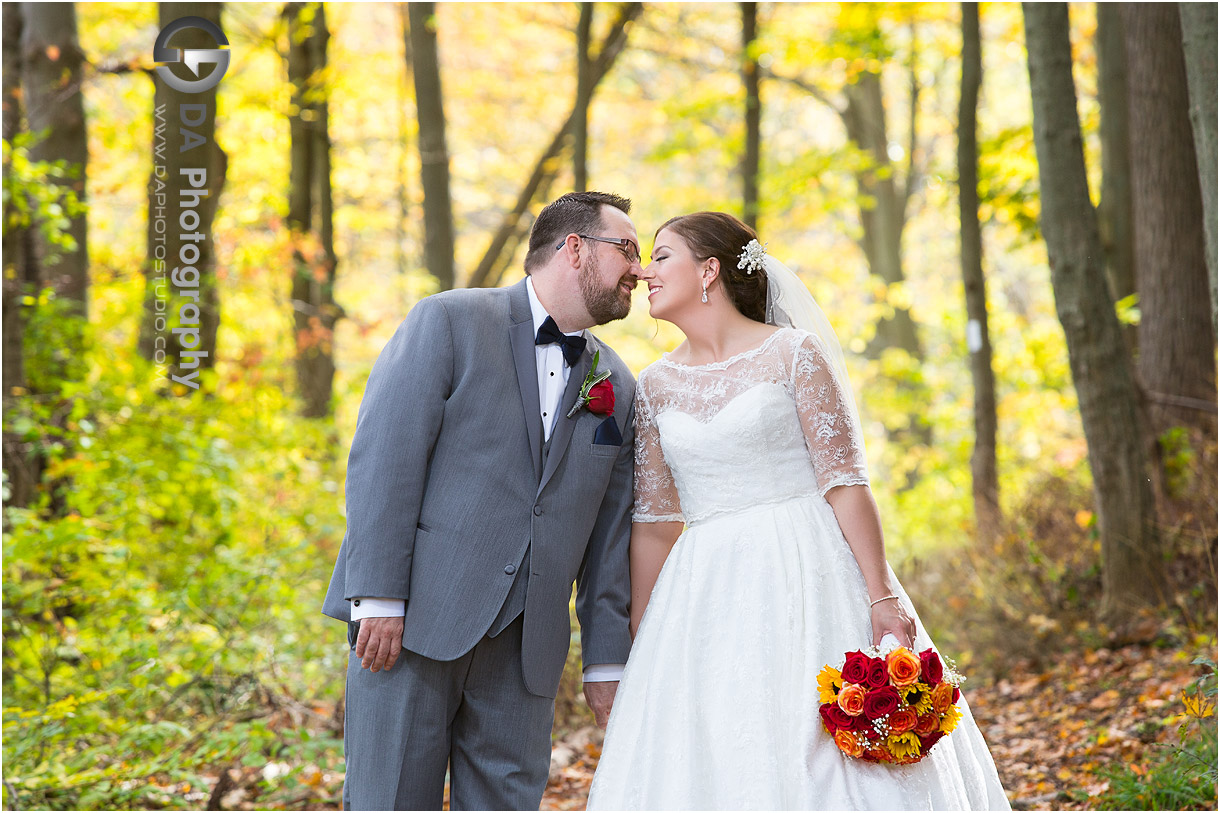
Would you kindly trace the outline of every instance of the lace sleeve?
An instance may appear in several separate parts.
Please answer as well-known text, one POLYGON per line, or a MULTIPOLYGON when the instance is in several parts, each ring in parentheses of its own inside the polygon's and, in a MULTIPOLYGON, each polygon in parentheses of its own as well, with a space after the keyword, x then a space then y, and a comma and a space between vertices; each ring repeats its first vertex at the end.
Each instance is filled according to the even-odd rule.
POLYGON ((635 410, 636 416, 635 448, 634 497, 633 522, 684 522, 676 488, 671 471, 664 457, 652 406, 647 394, 646 375, 642 373, 637 385, 635 410))
POLYGON ((843 398, 840 385, 816 336, 808 334, 794 350, 791 382, 793 395, 809 452, 814 466, 822 497, 833 487, 844 485, 869 485, 863 440, 858 417, 854 414, 849 401, 843 398))

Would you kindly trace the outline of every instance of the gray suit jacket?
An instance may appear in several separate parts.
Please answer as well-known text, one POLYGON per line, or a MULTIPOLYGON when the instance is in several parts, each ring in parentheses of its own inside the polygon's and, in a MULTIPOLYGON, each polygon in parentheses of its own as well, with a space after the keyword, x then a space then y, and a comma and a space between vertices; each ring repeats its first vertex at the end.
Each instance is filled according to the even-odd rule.
POLYGON ((405 598, 404 648, 438 661, 454 660, 472 648, 488 630, 504 602, 527 547, 531 547, 522 644, 522 665, 527 689, 535 695, 555 697, 570 643, 569 601, 575 580, 584 664, 625 663, 630 646, 628 548, 632 499, 635 379, 616 353, 586 332, 588 347, 571 372, 544 467, 533 324, 524 280, 508 289, 451 290, 425 298, 413 308, 374 364, 361 405, 349 459, 346 486, 347 527, 322 610, 327 615, 347 622, 352 597, 405 598), (616 399, 613 417, 622 439, 621 445, 594 443, 595 434, 605 418, 582 409, 570 419, 567 415, 599 349, 599 369, 610 368, 616 399))

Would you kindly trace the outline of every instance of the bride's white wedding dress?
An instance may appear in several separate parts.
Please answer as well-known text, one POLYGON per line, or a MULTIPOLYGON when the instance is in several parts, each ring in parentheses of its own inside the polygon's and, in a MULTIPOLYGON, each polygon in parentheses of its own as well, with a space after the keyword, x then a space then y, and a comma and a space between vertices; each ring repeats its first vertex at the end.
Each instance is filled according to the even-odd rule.
MULTIPOLYGON (((871 764, 844 756, 821 726, 817 674, 826 663, 838 665, 845 653, 871 644, 870 608, 864 579, 824 494, 836 486, 868 483, 859 428, 828 367, 821 338, 787 327, 769 336, 760 347, 714 365, 684 366, 663 358, 643 371, 637 388, 635 521, 684 521, 688 526, 674 546, 656 582, 620 684, 588 802, 590 809, 1009 809, 991 757, 962 695, 962 722, 919 763, 905 766, 871 764)), ((903 590, 899 596, 918 624, 916 652, 932 645, 903 590)))

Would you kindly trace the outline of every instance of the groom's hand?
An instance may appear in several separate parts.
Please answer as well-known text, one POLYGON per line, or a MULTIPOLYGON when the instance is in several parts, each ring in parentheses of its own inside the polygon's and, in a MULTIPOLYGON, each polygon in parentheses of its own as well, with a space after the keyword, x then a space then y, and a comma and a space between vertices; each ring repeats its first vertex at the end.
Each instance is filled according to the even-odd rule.
POLYGON ((370 668, 374 673, 384 669, 389 670, 397 660, 402 648, 402 638, 404 627, 404 620, 402 616, 395 617, 368 617, 361 620, 355 648, 355 656, 362 659, 361 668, 370 668))
POLYGON ((584 696, 589 706, 594 712, 597 725, 604 729, 607 724, 618 685, 618 681, 603 681, 601 682, 587 682, 583 683, 584 696))

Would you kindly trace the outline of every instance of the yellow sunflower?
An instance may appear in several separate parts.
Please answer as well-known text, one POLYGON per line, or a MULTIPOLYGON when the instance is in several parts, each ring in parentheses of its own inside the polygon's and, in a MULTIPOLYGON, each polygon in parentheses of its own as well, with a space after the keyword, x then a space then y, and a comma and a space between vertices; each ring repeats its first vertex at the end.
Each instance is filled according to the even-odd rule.
POLYGON ((899 760, 920 756, 921 744, 917 735, 910 731, 897 734, 892 734, 886 739, 886 744, 891 753, 899 760))
POLYGON ((905 703, 914 709, 920 715, 927 713, 932 707, 931 691, 929 686, 922 682, 917 682, 909 686, 898 689, 905 703))
POLYGON ((941 724, 941 731, 948 733, 952 732, 961 718, 961 713, 956 704, 952 704, 946 711, 941 724))
POLYGON ((843 684, 840 671, 830 666, 825 666, 818 676, 819 703, 832 703, 836 701, 843 684))

